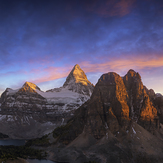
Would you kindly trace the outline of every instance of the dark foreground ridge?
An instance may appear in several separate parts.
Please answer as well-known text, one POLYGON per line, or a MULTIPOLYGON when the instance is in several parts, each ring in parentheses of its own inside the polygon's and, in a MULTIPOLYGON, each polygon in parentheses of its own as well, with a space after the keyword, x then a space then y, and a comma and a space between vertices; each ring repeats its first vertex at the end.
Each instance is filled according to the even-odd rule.
POLYGON ((163 158, 162 154, 163 150, 163 130, 162 120, 163 106, 162 108, 163 100, 162 96, 155 94, 153 90, 148 90, 143 84, 141 80, 141 76, 133 70, 129 70, 127 74, 123 77, 121 77, 117 74, 113 72, 110 72, 101 76, 96 85, 90 99, 76 110, 74 117, 68 121, 67 125, 56 128, 53 133, 56 143, 50 151, 52 153, 51 158, 56 161, 78 163, 93 161, 93 160, 100 163, 132 163, 159 163, 163 162, 163 158), (59 151, 56 147, 60 147, 59 151))

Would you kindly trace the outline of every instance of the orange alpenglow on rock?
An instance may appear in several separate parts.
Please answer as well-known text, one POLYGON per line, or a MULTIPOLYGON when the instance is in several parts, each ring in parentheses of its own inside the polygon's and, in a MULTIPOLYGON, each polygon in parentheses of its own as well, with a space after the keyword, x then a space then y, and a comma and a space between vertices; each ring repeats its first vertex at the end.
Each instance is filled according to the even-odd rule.
POLYGON ((68 77, 67 78, 65 84, 64 82, 64 87, 70 83, 70 82, 81 83, 84 85, 92 84, 89 82, 91 81, 88 81, 87 77, 84 72, 77 63, 71 71, 68 77))
POLYGON ((126 88, 129 97, 128 102, 130 109, 130 116, 131 118, 136 120, 139 123, 145 128, 149 130, 153 130, 155 125, 157 124, 157 118, 158 120, 157 114, 157 110, 153 105, 150 99, 151 93, 153 91, 148 90, 143 84, 141 80, 141 76, 133 70, 129 70, 127 74, 123 78, 126 88), (146 125, 143 124, 149 123, 152 126, 150 126, 146 125))
POLYGON ((105 91, 107 90, 106 94, 104 95, 105 97, 109 96, 107 94, 109 94, 110 97, 107 99, 104 99, 108 101, 109 100, 110 103, 114 103, 113 106, 115 115, 124 119, 128 119, 129 121, 129 108, 127 104, 127 100, 128 96, 123 80, 118 74, 111 72, 103 75, 102 75, 100 79, 99 80, 100 84, 104 86, 104 85, 108 87, 107 88, 105 87, 106 90, 105 91), (119 107, 115 108, 114 106, 116 105, 115 103, 119 103, 119 107), (120 110, 118 109, 121 108, 120 110))
POLYGON ((77 92, 82 94, 83 93, 90 96, 91 95, 94 88, 93 84, 88 80, 86 75, 83 70, 82 70, 78 64, 76 64, 73 68, 70 73, 66 79, 65 84, 64 82, 63 87, 69 89, 67 90, 72 90, 73 92, 77 92))
POLYGON ((149 96, 145 96, 147 97, 145 98, 142 106, 140 115, 141 119, 141 120, 150 121, 155 121, 153 120, 157 119, 157 110, 152 104, 149 98, 149 96))
POLYGON ((148 94, 149 91, 147 89, 142 83, 140 75, 133 70, 129 70, 127 74, 123 77, 121 77, 117 74, 113 72, 110 72, 102 75, 98 81, 93 91, 91 98, 83 105, 77 110, 71 124, 71 121, 68 125, 70 132, 70 136, 68 133, 65 138, 64 133, 61 137, 61 141, 68 140, 67 144, 77 137, 83 130, 87 133, 92 135, 95 139, 100 139, 108 134, 108 129, 112 134, 116 135, 120 130, 126 133, 129 129, 131 125, 131 122, 138 123, 147 130, 153 133, 153 132, 159 128, 159 122, 157 118, 157 109, 153 105, 148 94), (76 131, 74 132, 70 131, 76 131))
POLYGON ((34 84, 30 82, 25 82, 25 83, 21 89, 20 88, 19 92, 26 92, 37 93, 37 91, 35 90, 37 90, 41 91, 39 87, 34 84))

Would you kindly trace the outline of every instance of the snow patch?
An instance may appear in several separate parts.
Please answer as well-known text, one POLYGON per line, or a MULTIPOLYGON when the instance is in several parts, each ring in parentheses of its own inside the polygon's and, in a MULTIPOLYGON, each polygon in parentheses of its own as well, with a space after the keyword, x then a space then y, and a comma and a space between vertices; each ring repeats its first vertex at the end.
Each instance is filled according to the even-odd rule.
POLYGON ((6 118, 6 115, 0 115, 0 121, 6 118))
POLYGON ((108 129, 108 126, 106 122, 105 123, 105 128, 108 129))
POLYGON ((6 95, 11 95, 16 93, 20 90, 19 89, 13 90, 9 88, 8 89, 7 87, 6 92, 7 90, 6 95))
POLYGON ((106 137, 108 140, 108 133, 106 133, 106 137))
POLYGON ((136 134, 136 132, 132 126, 133 133, 136 134))
POLYGON ((10 115, 5 116, 7 117, 7 121, 12 121, 10 122, 14 121, 13 117, 14 116, 10 115))

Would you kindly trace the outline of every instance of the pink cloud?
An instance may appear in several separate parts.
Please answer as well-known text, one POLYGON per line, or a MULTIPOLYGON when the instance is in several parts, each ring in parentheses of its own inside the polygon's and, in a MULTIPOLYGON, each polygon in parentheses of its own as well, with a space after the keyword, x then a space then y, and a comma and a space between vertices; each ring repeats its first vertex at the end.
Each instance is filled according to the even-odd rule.
MULTIPOLYGON (((94 73, 98 72, 105 73, 113 71, 116 72, 120 73, 121 72, 125 72, 125 73, 130 69, 135 69, 136 71, 140 71, 146 68, 152 68, 163 67, 163 57, 161 57, 157 59, 152 59, 146 60, 146 58, 142 59, 137 58, 121 59, 122 58, 116 59, 118 58, 111 59, 111 60, 104 63, 95 64, 88 62, 84 62, 78 63, 80 66, 85 72, 86 73, 92 72, 94 73)), ((65 67, 50 67, 40 70, 44 75, 33 80, 30 82, 38 83, 55 80, 56 79, 67 77, 67 76, 72 69, 74 65, 68 65, 65 67)), ((37 72, 38 74, 38 71, 36 71, 33 73, 37 72)))
POLYGON ((59 67, 50 67, 46 68, 42 70, 44 75, 42 77, 32 80, 31 81, 31 82, 36 83, 40 83, 50 81, 57 79, 62 78, 67 76, 69 71, 71 68, 69 67, 63 67, 65 68, 59 67))
POLYGON ((130 13, 132 7, 133 7, 135 0, 118 0, 120 1, 112 0, 105 0, 103 1, 97 0, 93 1, 91 3, 87 3, 86 5, 87 7, 85 8, 90 11, 98 14, 105 17, 112 16, 123 16, 129 13, 130 13))
POLYGON ((162 67, 163 65, 163 57, 161 57, 157 59, 153 59, 147 60, 146 58, 142 59, 137 58, 123 59, 111 59, 111 60, 104 63, 96 64, 92 64, 88 62, 84 62, 80 64, 86 72, 100 72, 117 71, 115 72, 124 70, 135 69, 140 70, 146 68, 153 68, 162 67))

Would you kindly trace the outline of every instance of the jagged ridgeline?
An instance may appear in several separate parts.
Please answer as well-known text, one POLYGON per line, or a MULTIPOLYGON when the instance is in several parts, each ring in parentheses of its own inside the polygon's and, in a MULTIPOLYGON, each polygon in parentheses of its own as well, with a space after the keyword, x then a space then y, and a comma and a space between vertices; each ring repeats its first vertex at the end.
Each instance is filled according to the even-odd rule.
POLYGON ((56 128, 53 132, 53 135, 56 139, 59 142, 67 146, 58 153, 54 154, 54 158, 60 161, 70 160, 68 161, 73 163, 72 159, 79 163, 82 160, 95 160, 102 163, 105 162, 113 163, 126 162, 124 163, 133 162, 135 163, 140 162, 144 163, 147 162, 162 162, 163 158, 162 154, 163 150, 162 131, 162 119, 163 106, 162 108, 163 99, 162 95, 155 94, 153 90, 148 90, 143 84, 140 75, 133 70, 129 70, 127 74, 123 77, 119 76, 117 73, 111 72, 102 75, 98 81, 89 100, 86 102, 76 110, 73 118, 68 121, 67 125, 56 128))
POLYGON ((163 96, 160 94, 155 94, 154 90, 149 90, 143 85, 140 74, 130 69, 124 77, 119 76, 117 73, 111 72, 102 75, 99 79, 95 87, 89 82, 83 70, 77 65, 75 65, 62 87, 53 89, 43 92, 39 87, 32 83, 26 82, 21 88, 14 90, 7 88, 1 97, 0 123, 1 127, 1 132, 3 135, 9 135, 10 138, 35 138, 44 135, 53 131, 53 138, 51 133, 49 136, 52 142, 47 149, 50 154, 49 159, 59 162, 81 163, 93 161, 100 163, 130 163, 128 162, 137 163, 163 163, 163 154, 163 96))
POLYGON ((125 132, 129 129, 131 121, 133 121, 139 124, 147 130, 153 133, 159 128, 159 119, 158 112, 156 108, 157 107, 152 100, 151 96, 149 92, 145 86, 143 86, 140 75, 133 70, 129 70, 127 74, 122 78, 118 74, 111 72, 102 75, 98 81, 95 87, 92 95, 90 99, 77 110, 75 115, 73 119, 69 123, 69 129, 73 131, 71 136, 67 135, 68 136, 61 136, 61 140, 65 140, 68 142, 72 141, 75 138, 84 130, 92 135, 97 139, 99 139, 106 135, 108 128, 114 135, 122 128, 125 132), (70 140, 67 139, 69 136, 70 140))
POLYGON ((91 97, 94 87, 88 80, 84 72, 79 65, 75 65, 71 71, 62 87, 49 90, 44 92, 36 85, 30 82, 26 82, 20 89, 15 90, 8 88, 4 91, 1 97, 0 120, 1 132, 8 135, 13 138, 34 138, 39 137, 52 131, 54 128, 64 124, 73 116, 75 110, 91 97))

